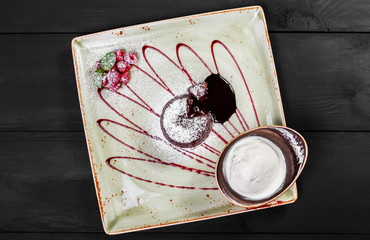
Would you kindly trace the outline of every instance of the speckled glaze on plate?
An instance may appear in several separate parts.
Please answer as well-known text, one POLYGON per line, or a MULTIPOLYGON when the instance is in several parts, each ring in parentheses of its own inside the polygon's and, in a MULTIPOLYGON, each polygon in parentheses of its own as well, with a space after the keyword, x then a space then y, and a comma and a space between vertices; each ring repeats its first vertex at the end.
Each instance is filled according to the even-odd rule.
MULTIPOLYGON (((218 190, 214 174, 214 164, 226 143, 245 129, 268 125, 285 125, 285 121, 275 69, 264 15, 261 7, 254 6, 203 14, 127 27, 84 36, 73 39, 72 48, 81 109, 98 202, 104 229, 109 234, 116 234, 207 219, 251 211, 231 204, 226 200, 218 190), (175 95, 185 94, 191 84, 187 75, 178 68, 180 64, 196 83, 202 81, 212 72, 218 72, 230 82, 235 92, 238 111, 223 125, 213 123, 213 130, 202 145, 189 149, 187 155, 167 143, 161 131, 159 118, 146 109, 122 96, 127 96, 138 102, 150 105, 154 112, 160 113, 165 105, 173 96, 154 80, 161 79, 175 95), (92 66, 108 52, 118 49, 135 52, 138 56, 137 68, 130 69, 131 78, 128 87, 124 86, 118 91, 121 95, 104 89, 100 97, 92 80, 92 66), (142 50, 143 45, 153 46, 168 56, 171 61, 157 51, 148 49, 146 56, 153 69, 145 61, 142 50), (174 166, 174 164, 194 169, 207 174, 197 174, 174 166), (194 52, 185 47, 179 49, 180 63, 175 48, 180 42, 189 46, 194 52), (219 41, 223 44, 215 44, 213 49, 217 67, 212 56, 211 46, 214 41, 219 41), (115 169, 107 165, 106 159, 111 159, 110 163, 115 169), (204 62, 203 64, 194 53, 195 51, 204 62), (102 121, 98 119, 107 119, 110 121, 102 121), (149 74, 144 74, 139 68, 149 74)), ((277 200, 257 209, 261 209, 291 203, 297 199, 296 184, 277 200)))

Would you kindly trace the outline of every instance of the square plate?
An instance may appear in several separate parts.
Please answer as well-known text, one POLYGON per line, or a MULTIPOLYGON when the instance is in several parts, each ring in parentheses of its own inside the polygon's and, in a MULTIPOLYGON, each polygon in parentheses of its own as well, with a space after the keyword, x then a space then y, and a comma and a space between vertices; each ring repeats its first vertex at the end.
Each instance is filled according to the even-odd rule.
MULTIPOLYGON (((104 229, 109 235, 207 219, 251 211, 230 204, 217 189, 217 185, 213 173, 218 154, 232 137, 248 128, 266 125, 285 125, 285 121, 270 43, 263 11, 259 6, 248 7, 202 14, 122 28, 84 36, 73 39, 72 47, 77 84, 86 137, 99 206, 104 229), (230 82, 235 92, 238 110, 224 125, 213 123, 213 131, 200 146, 188 149, 179 149, 170 145, 161 132, 159 117, 165 104, 175 95, 185 94, 191 83, 190 79, 196 82, 202 81, 212 72, 218 72, 230 82), (92 80, 93 65, 107 53, 119 49, 137 53, 138 61, 130 71, 130 82, 119 89, 117 93, 104 89, 99 94, 92 80), (203 174, 187 171, 189 168, 200 169, 203 174), (215 60, 213 59, 211 48, 214 52, 215 60), (111 165, 105 164, 108 158, 111 165), (143 52, 143 46, 147 46, 143 52)), ((281 197, 260 209, 294 202, 297 198, 296 184, 281 197)))

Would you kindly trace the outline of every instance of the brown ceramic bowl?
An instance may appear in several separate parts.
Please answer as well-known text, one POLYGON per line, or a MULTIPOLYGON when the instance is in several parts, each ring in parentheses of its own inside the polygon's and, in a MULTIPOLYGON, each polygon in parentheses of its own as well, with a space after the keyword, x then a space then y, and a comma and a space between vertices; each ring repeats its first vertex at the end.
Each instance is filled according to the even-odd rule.
POLYGON ((265 126, 251 129, 239 135, 226 145, 219 157, 216 167, 216 178, 219 189, 226 199, 232 203, 241 207, 252 208, 258 207, 266 204, 276 199, 286 192, 295 182, 300 174, 306 162, 308 153, 307 143, 299 133, 292 129, 282 126, 265 126), (259 136, 268 139, 281 149, 286 161, 286 177, 282 186, 279 190, 272 195, 264 199, 254 200, 246 198, 234 191, 229 185, 224 173, 224 159, 231 146, 241 139, 248 136, 259 136))

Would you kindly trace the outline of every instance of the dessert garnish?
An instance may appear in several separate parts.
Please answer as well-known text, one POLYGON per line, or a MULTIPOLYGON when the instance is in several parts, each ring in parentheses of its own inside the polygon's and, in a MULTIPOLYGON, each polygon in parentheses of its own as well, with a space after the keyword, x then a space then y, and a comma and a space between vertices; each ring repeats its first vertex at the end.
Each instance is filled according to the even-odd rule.
POLYGON ((126 53, 122 50, 118 50, 114 52, 109 52, 99 61, 98 61, 94 67, 94 71, 93 76, 94 83, 98 88, 107 87, 112 91, 116 91, 120 88, 122 84, 126 85, 129 81, 129 71, 132 65, 137 62, 137 57, 133 52, 126 53))

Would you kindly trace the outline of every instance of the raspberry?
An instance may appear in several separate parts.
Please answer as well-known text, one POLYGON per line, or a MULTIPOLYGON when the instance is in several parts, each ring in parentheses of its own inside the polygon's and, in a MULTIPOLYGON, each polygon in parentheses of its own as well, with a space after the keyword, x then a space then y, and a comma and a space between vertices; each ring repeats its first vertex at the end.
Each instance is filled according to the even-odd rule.
POLYGON ((118 72, 118 69, 116 65, 115 65, 108 71, 114 71, 118 72))
POLYGON ((126 84, 125 85, 129 82, 129 76, 128 72, 126 72, 121 75, 121 80, 122 84, 126 84))
POLYGON ((125 53, 124 56, 124 60, 130 64, 135 64, 137 61, 137 57, 134 53, 130 52, 131 53, 125 53))
POLYGON ((124 61, 120 61, 118 62, 117 62, 116 66, 118 70, 122 73, 124 73, 128 71, 131 67, 132 66, 128 63, 124 61))
POLYGON ((117 62, 125 60, 124 59, 124 55, 125 55, 124 51, 120 50, 118 50, 115 52, 116 58, 116 60, 117 62))
POLYGON ((108 88, 113 91, 117 91, 118 89, 121 85, 120 78, 121 80, 121 74, 117 71, 113 70, 113 68, 107 73, 106 77, 108 82, 108 88))

